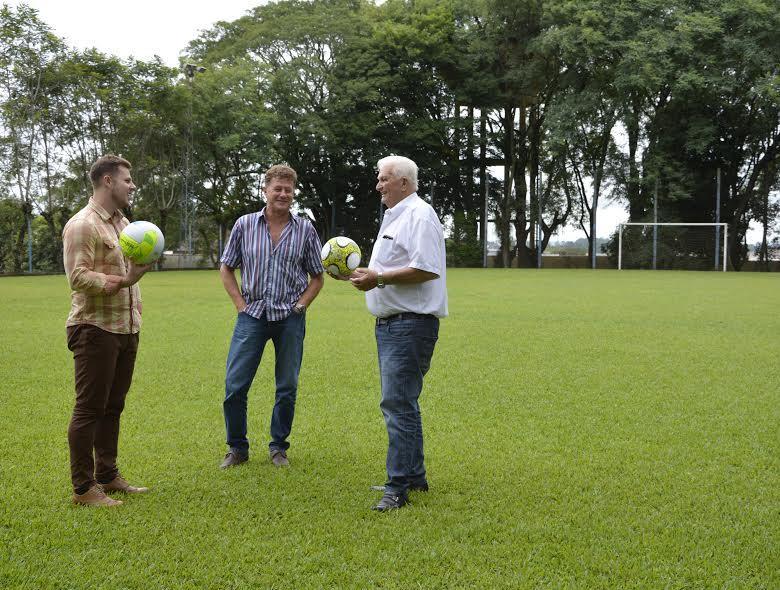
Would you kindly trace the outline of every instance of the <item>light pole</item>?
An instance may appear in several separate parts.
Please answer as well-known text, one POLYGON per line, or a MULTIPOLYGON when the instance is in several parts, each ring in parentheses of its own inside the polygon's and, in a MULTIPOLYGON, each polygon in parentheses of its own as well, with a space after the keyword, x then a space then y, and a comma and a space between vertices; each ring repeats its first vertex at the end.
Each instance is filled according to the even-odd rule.
POLYGON ((193 224, 195 216, 194 184, 192 176, 193 126, 192 108, 193 102, 193 80, 196 74, 205 72, 206 68, 188 62, 183 68, 189 87, 189 96, 187 112, 188 128, 185 150, 184 175, 182 198, 182 229, 187 251, 188 264, 192 263, 193 240, 192 242, 193 224))

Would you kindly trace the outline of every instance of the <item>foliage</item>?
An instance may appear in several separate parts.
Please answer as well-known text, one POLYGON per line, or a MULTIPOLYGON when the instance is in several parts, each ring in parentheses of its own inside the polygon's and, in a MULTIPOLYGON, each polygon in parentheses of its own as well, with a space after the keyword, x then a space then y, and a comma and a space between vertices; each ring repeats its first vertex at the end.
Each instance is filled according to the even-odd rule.
MULTIPOLYGON (((141 215, 163 227, 172 248, 182 248, 181 220, 191 208, 199 256, 216 260, 219 246, 237 217, 262 206, 261 175, 270 164, 284 161, 300 171, 299 209, 310 215, 323 238, 345 232, 368 250, 382 215, 375 187, 375 161, 390 152, 410 156, 420 164, 420 192, 452 224, 454 245, 486 239, 483 194, 501 244, 500 265, 530 266, 561 226, 579 226, 594 248, 600 203, 624 202, 632 222, 650 219, 657 187, 660 221, 714 221, 715 176, 720 167, 723 180, 721 220, 730 224, 730 260, 737 269, 746 257, 745 236, 751 220, 771 228, 779 214, 767 205, 777 178, 780 153, 780 13, 774 0, 663 1, 417 0, 282 0, 259 6, 239 20, 218 23, 189 43, 181 72, 156 61, 141 62, 70 48, 26 5, 0 10, 0 196, 14 200, 25 218, 43 217, 51 244, 35 255, 36 266, 59 268, 61 226, 91 192, 85 170, 98 155, 113 150, 132 160, 140 189, 129 216, 141 215)), ((9 265, 18 272, 24 265, 26 227, 13 234, 9 265)))

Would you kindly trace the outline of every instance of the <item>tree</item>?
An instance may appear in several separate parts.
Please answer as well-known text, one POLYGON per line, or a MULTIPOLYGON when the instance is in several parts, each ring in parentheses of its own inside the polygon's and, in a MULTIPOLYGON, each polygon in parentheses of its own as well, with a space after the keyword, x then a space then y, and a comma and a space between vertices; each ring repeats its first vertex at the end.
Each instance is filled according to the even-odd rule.
POLYGON ((13 254, 13 272, 21 272, 23 243, 26 234, 30 250, 28 265, 32 268, 32 221, 36 203, 36 195, 42 192, 40 173, 42 151, 46 165, 45 180, 47 195, 51 197, 50 184, 48 126, 45 120, 48 110, 48 95, 57 79, 52 73, 63 49, 63 44, 38 17, 37 12, 22 3, 15 10, 4 4, 0 9, 0 118, 2 133, 0 140, 4 153, 2 175, 7 189, 17 202, 26 222, 17 232, 13 254))

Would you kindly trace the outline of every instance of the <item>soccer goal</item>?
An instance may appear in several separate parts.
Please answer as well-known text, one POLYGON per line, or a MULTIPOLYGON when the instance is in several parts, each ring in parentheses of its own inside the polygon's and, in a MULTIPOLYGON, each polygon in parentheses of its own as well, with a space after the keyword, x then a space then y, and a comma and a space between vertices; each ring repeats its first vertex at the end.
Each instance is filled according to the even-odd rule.
POLYGON ((618 269, 645 269, 716 270, 725 272, 727 267, 727 251, 728 225, 724 223, 651 223, 632 222, 620 224, 618 246, 618 269))

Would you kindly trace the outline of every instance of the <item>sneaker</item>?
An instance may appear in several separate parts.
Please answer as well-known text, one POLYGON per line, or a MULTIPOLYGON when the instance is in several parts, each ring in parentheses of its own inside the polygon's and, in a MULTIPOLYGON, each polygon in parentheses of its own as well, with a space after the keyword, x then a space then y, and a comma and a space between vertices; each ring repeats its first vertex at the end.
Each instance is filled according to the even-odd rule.
POLYGON ((270 450, 270 458, 272 463, 277 467, 289 467, 289 461, 287 457, 286 451, 277 449, 272 449, 274 450, 270 450))
POLYGON ((248 461, 248 455, 241 454, 239 450, 232 447, 226 455, 224 459, 220 466, 221 470, 239 465, 248 461))
POLYGON ((99 507, 112 507, 121 505, 123 502, 119 500, 112 499, 105 494, 101 485, 95 484, 83 494, 78 494, 74 493, 73 498, 73 503, 79 505, 99 507))
POLYGON ((102 485, 104 492, 118 492, 130 494, 135 494, 144 493, 149 491, 149 487, 138 487, 130 485, 125 479, 120 476, 118 476, 110 482, 102 485))
POLYGON ((383 512, 398 509, 407 504, 408 500, 406 494, 397 494, 390 492, 386 492, 378 504, 372 507, 372 510, 383 512))

